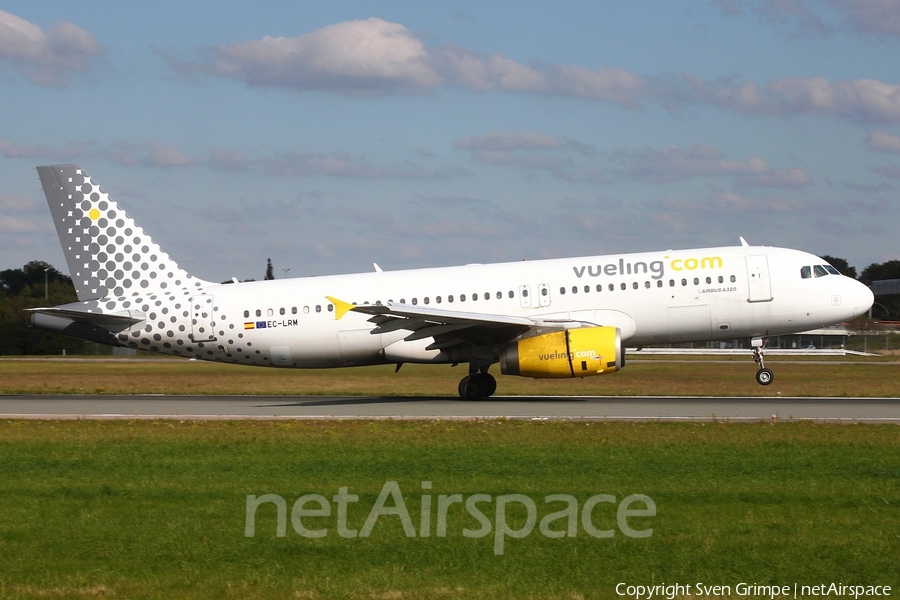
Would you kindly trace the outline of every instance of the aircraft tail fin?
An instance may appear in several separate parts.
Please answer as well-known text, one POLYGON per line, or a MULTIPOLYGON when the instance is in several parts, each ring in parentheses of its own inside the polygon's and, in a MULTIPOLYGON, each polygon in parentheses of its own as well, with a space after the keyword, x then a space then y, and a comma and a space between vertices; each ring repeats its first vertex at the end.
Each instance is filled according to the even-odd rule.
POLYGON ((201 287, 209 283, 193 277, 177 265, 118 205, 94 180, 76 164, 37 166, 38 173, 74 284, 79 301, 108 297, 123 297, 158 290, 192 289, 201 287))

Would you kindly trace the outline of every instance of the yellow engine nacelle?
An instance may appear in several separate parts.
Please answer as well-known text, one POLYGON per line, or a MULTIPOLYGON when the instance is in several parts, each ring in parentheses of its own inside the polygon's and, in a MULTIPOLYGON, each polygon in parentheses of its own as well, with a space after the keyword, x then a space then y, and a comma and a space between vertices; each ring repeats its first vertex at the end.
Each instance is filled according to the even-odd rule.
POLYGON ((502 374, 539 378, 567 378, 591 376, 615 372, 624 367, 625 353, 619 329, 614 327, 584 327, 553 332, 523 339, 503 346, 500 352, 500 364, 502 374))

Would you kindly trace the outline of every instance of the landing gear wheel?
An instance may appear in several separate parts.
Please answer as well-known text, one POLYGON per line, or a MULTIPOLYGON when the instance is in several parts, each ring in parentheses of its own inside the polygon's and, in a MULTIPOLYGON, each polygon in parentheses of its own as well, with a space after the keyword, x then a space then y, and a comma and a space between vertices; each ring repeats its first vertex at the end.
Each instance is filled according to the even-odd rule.
POLYGON ((763 368, 758 370, 756 374, 756 378, 757 382, 761 385, 769 385, 773 380, 773 375, 772 371, 767 368, 763 368))
POLYGON ((487 388, 486 392, 485 397, 490 397, 495 393, 497 388, 497 384, 496 380, 493 376, 488 373, 482 373, 481 375, 484 377, 487 384, 487 388))
POLYGON ((488 373, 476 373, 465 377, 460 382, 458 388, 459 394, 462 399, 469 400, 477 400, 484 399, 492 395, 496 390, 497 384, 495 378, 488 373))

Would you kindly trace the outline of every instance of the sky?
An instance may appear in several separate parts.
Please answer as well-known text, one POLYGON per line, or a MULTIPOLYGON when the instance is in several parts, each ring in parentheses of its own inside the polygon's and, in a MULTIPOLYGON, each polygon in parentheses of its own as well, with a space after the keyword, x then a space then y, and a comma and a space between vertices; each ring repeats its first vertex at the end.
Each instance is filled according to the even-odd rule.
POLYGON ((183 268, 204 280, 263 278, 268 257, 278 277, 384 270, 740 244, 740 235, 754 245, 789 247, 844 258, 859 269, 900 255, 900 0, 752 0, 533 2, 526 1, 186 2, 15 1, 0 5, 0 197, 0 271, 40 259, 68 272, 34 166, 76 162, 183 268))

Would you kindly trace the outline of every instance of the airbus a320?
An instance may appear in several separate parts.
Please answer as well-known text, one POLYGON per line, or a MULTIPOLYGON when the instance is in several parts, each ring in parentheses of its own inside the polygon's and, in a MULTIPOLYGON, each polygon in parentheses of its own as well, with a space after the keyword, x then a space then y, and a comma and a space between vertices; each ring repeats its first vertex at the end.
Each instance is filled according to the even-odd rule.
POLYGON ((37 167, 79 301, 61 306, 32 309, 34 327, 101 343, 211 361, 279 368, 319 368, 412 363, 468 364, 468 371, 457 387, 463 399, 484 399, 495 393, 498 383, 488 370, 497 363, 502 374, 536 378, 578 378, 613 373, 625 366, 625 347, 700 341, 751 339, 759 384, 770 384, 774 376, 764 363, 764 347, 768 336, 800 332, 849 320, 869 310, 874 298, 867 286, 842 275, 822 258, 797 250, 747 245, 680 250, 393 271, 375 270, 369 273, 220 284, 199 279, 181 269, 83 169, 72 164, 37 167))

